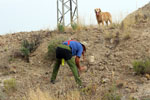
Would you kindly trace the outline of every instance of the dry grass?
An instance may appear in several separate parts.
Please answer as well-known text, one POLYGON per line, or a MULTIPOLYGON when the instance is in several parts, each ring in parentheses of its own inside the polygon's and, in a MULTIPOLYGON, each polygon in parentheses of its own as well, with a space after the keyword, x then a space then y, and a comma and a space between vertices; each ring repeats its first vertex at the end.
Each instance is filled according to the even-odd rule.
POLYGON ((85 18, 83 17, 79 17, 77 24, 78 26, 77 30, 79 31, 85 29, 86 27, 85 22, 85 18))
POLYGON ((67 94, 62 97, 58 98, 55 97, 50 95, 48 92, 44 91, 42 91, 38 88, 36 91, 32 90, 30 90, 29 95, 30 96, 26 98, 29 98, 26 100, 81 100, 80 92, 78 91, 77 90, 68 92, 67 94))
POLYGON ((31 90, 30 89, 29 96, 28 100, 58 100, 54 98, 55 97, 50 96, 48 92, 44 92, 39 89, 35 90, 37 91, 31 90))
POLYGON ((17 87, 16 83, 16 79, 12 78, 4 80, 4 88, 6 92, 7 93, 11 93, 15 91, 16 91, 17 87))
POLYGON ((131 34, 130 30, 125 30, 127 31, 123 32, 122 36, 123 40, 127 40, 131 38, 131 34))
POLYGON ((111 40, 109 39, 113 38, 113 35, 110 33, 106 31, 105 30, 104 38, 107 40, 111 40))

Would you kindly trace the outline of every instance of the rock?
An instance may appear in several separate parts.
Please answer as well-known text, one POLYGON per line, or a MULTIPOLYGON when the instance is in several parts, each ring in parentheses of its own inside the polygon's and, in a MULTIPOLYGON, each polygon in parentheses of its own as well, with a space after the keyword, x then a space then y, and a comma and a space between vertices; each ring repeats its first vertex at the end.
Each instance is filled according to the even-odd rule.
POLYGON ((145 74, 145 77, 148 79, 146 80, 150 80, 150 75, 149 74, 145 74))
POLYGON ((129 88, 130 92, 135 93, 133 92, 137 92, 138 88, 136 85, 131 85, 130 83, 130 85, 126 87, 128 88, 127 91, 129 88))
POLYGON ((125 87, 127 83, 125 81, 121 80, 117 80, 116 82, 116 86, 119 88, 125 87))
POLYGON ((95 59, 94 56, 90 56, 89 58, 89 62, 92 63, 96 60, 95 59))
POLYGON ((131 91, 131 89, 127 88, 125 88, 125 92, 130 93, 131 91))
POLYGON ((16 67, 14 66, 10 68, 10 73, 15 73, 13 74, 17 73, 16 67))
POLYGON ((103 78, 101 82, 103 83, 107 83, 111 80, 107 78, 103 78))
POLYGON ((108 51, 105 53, 106 58, 107 57, 109 57, 111 53, 108 51))
POLYGON ((140 77, 140 81, 143 83, 144 83, 148 80, 147 79, 146 77, 142 77, 141 79, 140 77))
POLYGON ((129 66, 129 69, 133 69, 133 66, 129 66))

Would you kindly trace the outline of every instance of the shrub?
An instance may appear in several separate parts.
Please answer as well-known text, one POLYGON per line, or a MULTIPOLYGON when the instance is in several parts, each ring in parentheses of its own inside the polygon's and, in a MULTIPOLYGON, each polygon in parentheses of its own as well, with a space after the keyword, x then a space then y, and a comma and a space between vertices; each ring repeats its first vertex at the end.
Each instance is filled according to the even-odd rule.
POLYGON ((55 51, 57 46, 63 42, 67 40, 67 38, 63 37, 59 37, 61 38, 56 38, 50 41, 49 45, 48 46, 48 59, 53 60, 56 58, 56 52, 55 51))
POLYGON ((150 74, 150 59, 145 59, 147 60, 135 61, 134 60, 133 65, 134 71, 138 74, 147 74, 145 73, 150 74))
POLYGON ((78 26, 77 23, 73 23, 72 25, 71 23, 71 26, 73 30, 77 30, 78 26))
POLYGON ((7 93, 13 91, 17 90, 16 89, 16 80, 13 78, 5 80, 4 81, 4 88, 7 93))
POLYGON ((29 62, 29 58, 30 52, 31 52, 33 48, 33 44, 31 44, 27 41, 29 40, 23 40, 22 44, 20 45, 22 46, 20 50, 23 56, 26 60, 28 62, 29 62))
POLYGON ((29 62, 29 57, 30 53, 34 52, 36 50, 40 43, 41 38, 40 35, 34 35, 30 43, 28 40, 25 39, 25 41, 24 39, 21 45, 21 49, 20 50, 22 54, 22 56, 27 60, 25 61, 29 62))
POLYGON ((57 28, 58 26, 58 29, 59 32, 64 32, 65 30, 65 29, 64 25, 60 24, 58 24, 57 28))

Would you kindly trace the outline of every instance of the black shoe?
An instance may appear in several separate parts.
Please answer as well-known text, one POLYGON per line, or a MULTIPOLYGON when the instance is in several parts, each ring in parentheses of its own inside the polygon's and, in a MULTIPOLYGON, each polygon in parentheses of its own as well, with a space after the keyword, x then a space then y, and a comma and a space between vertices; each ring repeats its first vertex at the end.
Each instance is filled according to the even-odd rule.
POLYGON ((53 84, 55 84, 55 81, 53 80, 49 81, 53 84))

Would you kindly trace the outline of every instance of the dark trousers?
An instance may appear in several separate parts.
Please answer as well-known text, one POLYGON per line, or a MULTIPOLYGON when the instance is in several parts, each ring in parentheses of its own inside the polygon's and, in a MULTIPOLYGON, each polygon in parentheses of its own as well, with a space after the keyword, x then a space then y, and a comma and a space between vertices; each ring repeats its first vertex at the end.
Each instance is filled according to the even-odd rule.
POLYGON ((70 54, 63 54, 68 52, 62 49, 65 49, 71 51, 70 47, 69 49, 68 46, 64 45, 60 45, 60 47, 59 45, 57 49, 56 50, 56 59, 57 57, 56 62, 54 66, 52 74, 51 79, 52 80, 54 81, 56 78, 58 73, 59 67, 60 69, 61 60, 64 59, 65 59, 65 60, 69 66, 72 72, 77 83, 77 84, 81 86, 82 83, 80 79, 77 67, 75 61, 75 60, 72 56, 70 57, 72 58, 68 57, 70 54), (61 49, 57 50, 59 47, 61 49), (67 57, 66 57, 64 56, 69 55, 67 57))

